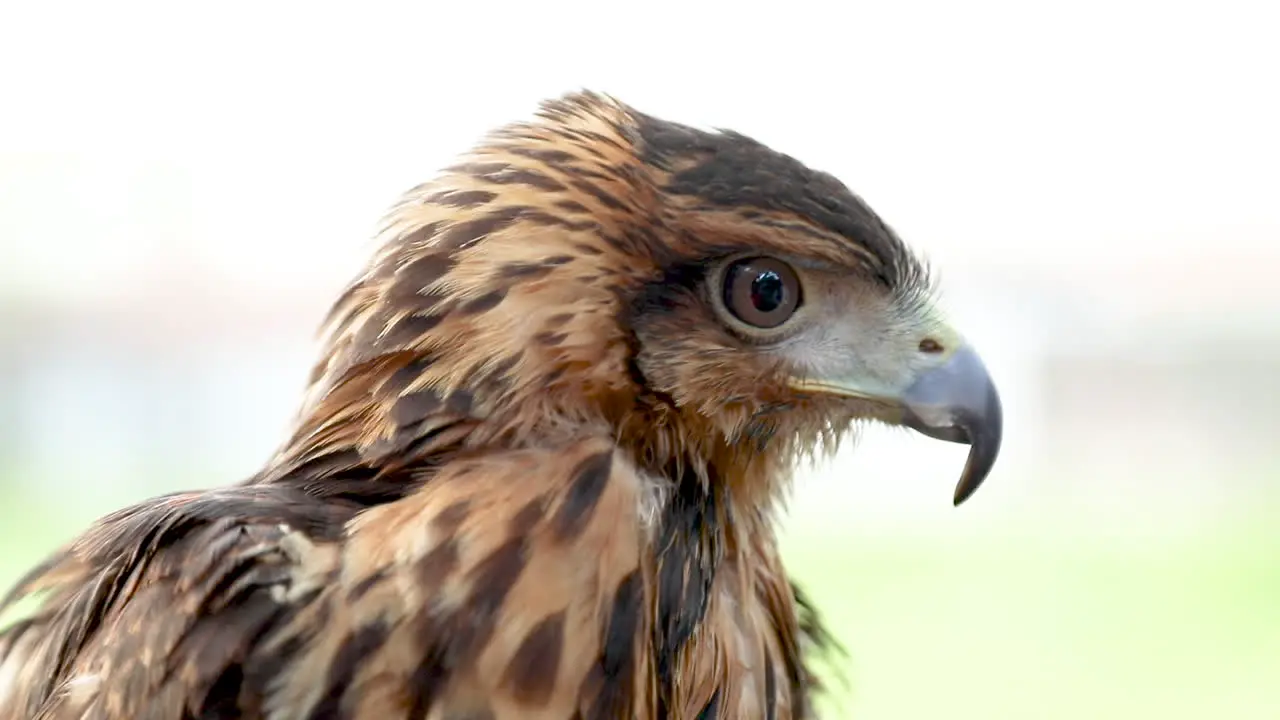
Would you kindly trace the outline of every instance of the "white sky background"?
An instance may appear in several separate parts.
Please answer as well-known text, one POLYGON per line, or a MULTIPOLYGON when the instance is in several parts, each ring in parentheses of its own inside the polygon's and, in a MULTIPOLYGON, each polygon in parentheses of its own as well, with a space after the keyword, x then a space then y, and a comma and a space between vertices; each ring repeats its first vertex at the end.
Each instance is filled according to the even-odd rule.
MULTIPOLYGON (((1206 237, 1275 258, 1280 217, 1280 12, 1264 2, 975 2, 773 3, 767 13, 746 3, 436 3, 364 4, 358 12, 298 3, 136 3, 15 3, 0 14, 0 149, 11 164, 36 151, 85 152, 79 159, 112 174, 107 160, 135 167, 167 163, 196 193, 193 241, 209 263, 252 282, 279 278, 283 271, 350 267, 354 238, 364 237, 391 196, 419 181, 491 126, 526 115, 538 99, 582 86, 606 90, 647 111, 697 124, 731 126, 840 175, 942 265, 979 253, 1000 253, 1003 262, 1089 264, 1129 256, 1193 251, 1206 237)), ((76 233, 47 246, 31 241, 57 232, 56 204, 21 243, 23 281, 70 293, 117 284, 146 257, 126 239, 76 233)), ((109 205, 111 188, 104 177, 102 202, 109 205)))
MULTIPOLYGON (((212 293, 241 309, 305 297, 316 304, 301 322, 315 323, 332 293, 359 267, 377 219, 398 193, 427 178, 491 127, 528 116, 539 100, 581 87, 606 91, 647 112, 696 125, 732 127, 842 178, 937 264, 962 327, 1006 349, 1046 330, 1015 301, 1047 277, 1076 290, 1090 313, 1115 314, 1157 298, 1194 308, 1214 293, 1275 300, 1270 284, 1280 253, 1280 8, 1268 2, 941 2, 778 3, 662 2, 597 3, 419 2, 347 4, 341 12, 313 3, 9 3, 0 12, 0 282, 22 297, 84 309, 127 296, 179 302, 183 293, 212 293), (1195 276, 1139 281, 1144 267, 1155 273, 1177 258, 1197 260, 1195 276), (979 286, 997 276, 1005 295, 984 295, 979 286)), ((912 452, 936 453, 940 466, 957 470, 963 450, 912 441, 912 452)), ((988 362, 1019 389, 1010 351, 994 351, 988 362)))

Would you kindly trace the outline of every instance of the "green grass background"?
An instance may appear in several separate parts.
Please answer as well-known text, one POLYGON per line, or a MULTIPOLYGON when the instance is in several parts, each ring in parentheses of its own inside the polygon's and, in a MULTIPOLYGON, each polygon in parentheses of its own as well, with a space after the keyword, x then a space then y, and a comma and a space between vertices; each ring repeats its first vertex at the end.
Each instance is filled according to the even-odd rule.
POLYGON ((1182 719, 1280 719, 1280 529, 1277 512, 1259 512, 1249 520, 1141 542, 1086 536, 1037 537, 1020 530, 957 539, 876 537, 850 544, 838 534, 795 533, 786 544, 792 571, 810 588, 851 655, 844 668, 850 684, 834 717, 881 718, 1182 719))
MULTIPOLYGON (((835 694, 826 716, 878 720, 923 718, 976 719, 1280 719, 1280 504, 1262 503, 1245 514, 1182 532, 1144 535, 1052 529, 1071 526, 1000 522, 984 526, 980 535, 918 534, 885 531, 853 533, 794 519, 784 539, 791 571, 807 586, 849 653, 841 668, 848 688, 835 694)), ((7 588, 22 570, 88 522, 94 511, 59 512, 52 503, 7 496, 0 519, 0 581, 7 588)))

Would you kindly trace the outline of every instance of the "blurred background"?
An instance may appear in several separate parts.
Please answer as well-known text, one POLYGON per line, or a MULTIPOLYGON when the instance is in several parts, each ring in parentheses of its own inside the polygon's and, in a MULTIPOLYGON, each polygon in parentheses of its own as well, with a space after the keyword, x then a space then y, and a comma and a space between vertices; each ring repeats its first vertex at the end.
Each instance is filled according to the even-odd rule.
POLYGON ((753 9, 744 3, 489 3, 323 4, 21 3, 0 12, 0 586, 105 512, 160 492, 235 482, 254 472, 283 438, 312 360, 314 333, 327 306, 368 255, 374 225, 399 193, 429 177, 493 126, 529 116, 539 100, 584 86, 608 92, 645 111, 691 124, 735 128, 844 179, 939 268, 946 307, 983 353, 1005 397, 1005 454, 983 490, 959 510, 949 503, 965 449, 890 430, 871 431, 830 463, 800 472, 786 531, 786 555, 848 648, 848 685, 832 718, 1280 718, 1280 309, 1280 78, 1279 11, 1262 2, 930 2, 873 0, 840 7, 791 2, 753 9))

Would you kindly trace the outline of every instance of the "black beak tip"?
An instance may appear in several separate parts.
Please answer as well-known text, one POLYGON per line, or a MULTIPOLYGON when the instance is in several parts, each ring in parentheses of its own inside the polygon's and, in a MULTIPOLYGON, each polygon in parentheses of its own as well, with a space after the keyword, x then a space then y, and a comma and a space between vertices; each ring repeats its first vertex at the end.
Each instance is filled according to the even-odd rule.
POLYGON ((974 482, 966 478, 960 481, 956 486, 953 498, 953 507, 958 507, 973 495, 981 484, 981 481, 974 482))
POLYGON ((983 483, 993 468, 1000 451, 1002 436, 1002 406, 997 392, 993 386, 989 386, 984 411, 976 416, 962 418, 960 425, 970 444, 970 451, 963 471, 955 489, 953 500, 953 507, 957 507, 974 494, 983 483))

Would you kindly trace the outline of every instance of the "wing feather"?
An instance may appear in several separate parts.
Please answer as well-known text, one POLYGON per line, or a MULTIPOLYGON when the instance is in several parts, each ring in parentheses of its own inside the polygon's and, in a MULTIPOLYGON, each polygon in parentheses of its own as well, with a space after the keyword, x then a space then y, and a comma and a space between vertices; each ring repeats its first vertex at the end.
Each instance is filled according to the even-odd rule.
POLYGON ((558 447, 458 457, 400 499, 364 509, 276 484, 166 496, 105 518, 25 579, 12 598, 43 590, 49 596, 35 616, 0 633, 0 677, 12 675, 0 718, 157 718, 459 718, 651 717, 651 574, 642 561, 648 530, 639 513, 644 483, 607 440, 587 440, 558 447))
POLYGON ((256 638, 288 609, 271 599, 293 581, 297 562, 281 553, 281 539, 291 532, 323 540, 335 538, 355 508, 339 503, 319 503, 295 491, 268 486, 168 495, 107 516, 24 578, 0 605, 1 612, 19 599, 37 593, 46 594, 39 610, 0 633, 0 704, 0 718, 122 717, 220 717, 209 709, 227 702, 225 695, 239 689, 224 678, 246 655, 256 638))

